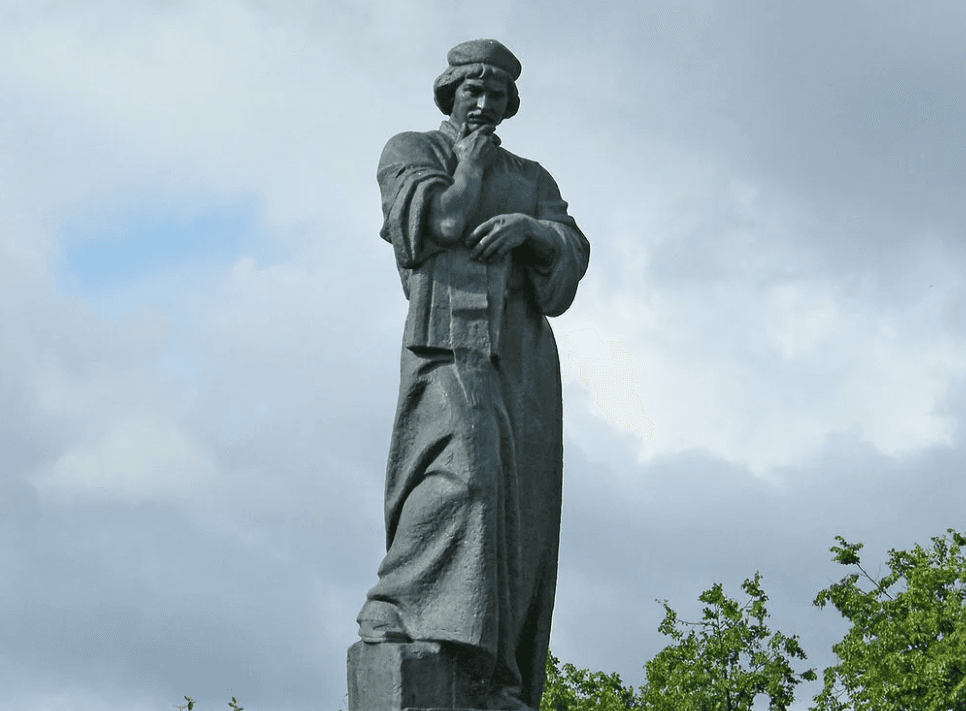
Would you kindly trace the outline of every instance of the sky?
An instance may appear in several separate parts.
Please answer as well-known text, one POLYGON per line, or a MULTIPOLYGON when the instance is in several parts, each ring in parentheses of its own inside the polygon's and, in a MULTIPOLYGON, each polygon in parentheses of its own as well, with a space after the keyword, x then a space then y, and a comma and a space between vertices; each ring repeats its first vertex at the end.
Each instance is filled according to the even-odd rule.
MULTIPOLYGON (((233 694, 251 711, 346 709, 345 653, 357 638, 355 620, 383 553, 382 487, 399 377, 399 351, 406 308, 390 248, 378 236, 382 216, 374 172, 383 145, 395 132, 434 129, 442 119, 430 90, 451 46, 474 37, 497 37, 522 60, 520 113, 498 128, 504 147, 549 169, 592 246, 591 263, 571 310, 552 321, 561 355, 565 416, 565 494, 552 650, 561 659, 643 683, 643 665, 669 641, 658 633, 664 599, 687 620, 701 616, 697 595, 718 581, 737 598, 741 581, 760 570, 774 628, 797 636, 820 672, 846 627, 835 611, 811 606, 816 593, 846 573, 828 553, 837 535, 863 543, 870 571, 883 571, 887 553, 965 527, 966 225, 966 4, 940 1, 514 2, 239 0, 0 0, 0 685, 0 708, 39 710, 168 709, 190 694, 202 709, 223 707, 233 694)), ((802 684, 795 708, 804 709, 818 685, 802 684)))

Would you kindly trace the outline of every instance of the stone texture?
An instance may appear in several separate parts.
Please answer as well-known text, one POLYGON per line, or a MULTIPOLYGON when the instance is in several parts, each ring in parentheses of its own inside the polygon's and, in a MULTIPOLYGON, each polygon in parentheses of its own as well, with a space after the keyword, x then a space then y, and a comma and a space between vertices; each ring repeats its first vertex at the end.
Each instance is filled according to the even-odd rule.
POLYGON ((349 711, 465 711, 482 708, 485 704, 485 683, 474 677, 467 670, 466 660, 435 642, 389 643, 369 644, 359 641, 348 649, 348 667, 349 711))
POLYGON ((590 245, 570 214, 554 179, 540 164, 509 152, 495 133, 496 126, 517 112, 520 63, 505 46, 491 40, 475 40, 453 49, 449 66, 433 85, 438 107, 449 116, 436 131, 398 133, 385 145, 377 170, 384 220, 380 236, 392 245, 409 309, 403 339, 398 403, 386 471, 386 555, 357 620, 363 641, 349 651, 350 711, 382 711, 480 709, 523 711, 540 706, 556 585, 562 489, 562 399, 558 351, 548 319, 569 309, 588 264, 590 245))

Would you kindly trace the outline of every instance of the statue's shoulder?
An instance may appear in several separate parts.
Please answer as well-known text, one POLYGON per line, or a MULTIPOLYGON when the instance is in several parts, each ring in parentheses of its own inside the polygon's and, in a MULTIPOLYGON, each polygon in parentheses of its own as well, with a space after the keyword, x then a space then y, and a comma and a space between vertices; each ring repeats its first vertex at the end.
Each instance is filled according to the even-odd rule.
POLYGON ((504 156, 506 163, 511 169, 535 179, 539 176, 550 176, 549 172, 537 161, 522 157, 500 146, 500 150, 504 156))
POLYGON ((399 133, 389 139, 383 151, 380 161, 381 165, 430 161, 435 162, 446 146, 445 140, 440 130, 420 132, 411 131, 399 133))

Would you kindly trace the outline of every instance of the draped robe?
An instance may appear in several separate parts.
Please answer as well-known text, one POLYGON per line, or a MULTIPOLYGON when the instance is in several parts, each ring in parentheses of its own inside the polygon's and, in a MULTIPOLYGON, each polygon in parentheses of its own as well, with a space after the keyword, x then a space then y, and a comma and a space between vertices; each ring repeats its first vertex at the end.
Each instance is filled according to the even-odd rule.
POLYGON ((555 240, 552 260, 542 261, 525 245, 488 264, 472 260, 465 244, 446 247, 433 242, 426 226, 432 195, 453 183, 455 128, 446 120, 438 131, 398 134, 386 145, 377 170, 385 222, 380 236, 392 244, 409 307, 402 347, 400 392, 387 466, 385 509, 387 552, 366 605, 392 605, 404 633, 411 639, 455 643, 480 652, 480 673, 499 685, 521 688, 521 698, 534 707, 542 691, 556 581, 562 486, 562 399, 557 349, 547 318, 567 310, 588 264, 589 244, 570 216, 551 175, 537 163, 516 156, 501 147, 485 172, 478 206, 468 222, 465 235, 491 216, 522 212, 551 227, 555 240))

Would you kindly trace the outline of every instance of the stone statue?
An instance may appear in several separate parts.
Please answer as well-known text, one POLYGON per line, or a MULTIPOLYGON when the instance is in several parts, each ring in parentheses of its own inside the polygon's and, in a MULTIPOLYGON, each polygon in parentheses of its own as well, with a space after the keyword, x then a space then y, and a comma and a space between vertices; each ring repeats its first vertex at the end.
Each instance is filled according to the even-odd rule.
MULTIPOLYGON (((541 165, 504 150, 494 128, 517 112, 520 102, 516 84, 522 65, 505 46, 494 40, 471 40, 449 51, 448 67, 433 85, 437 105, 448 117, 436 131, 402 133, 390 139, 382 154, 377 173, 384 217, 381 236, 392 244, 409 308, 403 340, 400 393, 388 460, 385 502, 387 553, 378 570, 379 580, 357 618, 361 640, 350 651, 350 704, 374 706, 383 702, 359 701, 393 661, 373 662, 375 653, 399 655, 426 642, 417 656, 431 666, 434 654, 444 654, 468 680, 460 689, 473 698, 446 702, 445 708, 530 709, 538 706, 543 687, 556 581, 562 486, 562 404, 558 353, 547 317, 562 314, 570 305, 589 261, 589 244, 569 214, 554 179, 541 165)), ((396 701, 397 706, 442 707, 442 702, 396 701)))

